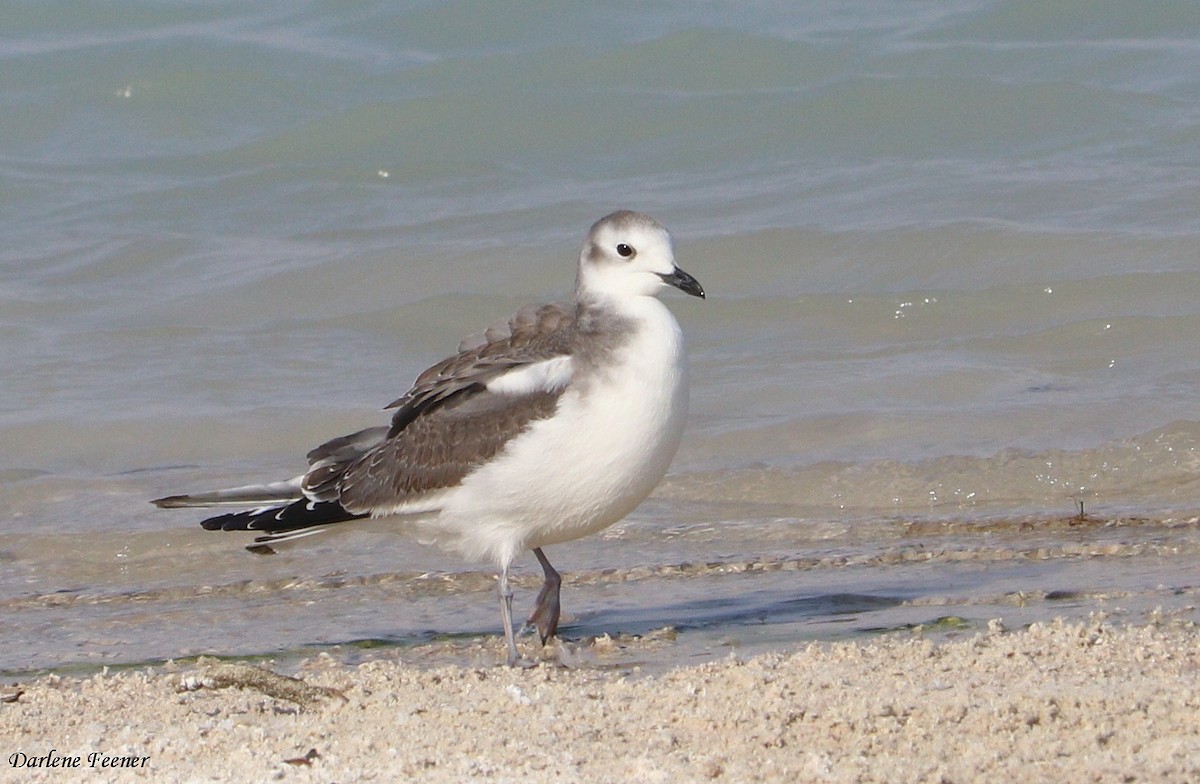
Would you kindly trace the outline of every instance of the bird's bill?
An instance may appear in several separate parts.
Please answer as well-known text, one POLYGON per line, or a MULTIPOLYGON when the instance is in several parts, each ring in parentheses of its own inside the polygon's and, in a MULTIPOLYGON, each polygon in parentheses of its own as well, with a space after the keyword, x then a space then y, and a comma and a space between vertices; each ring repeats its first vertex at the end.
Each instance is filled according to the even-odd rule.
POLYGON ((672 273, 661 275, 664 282, 690 295, 705 298, 705 293, 699 281, 691 275, 676 266, 672 273))

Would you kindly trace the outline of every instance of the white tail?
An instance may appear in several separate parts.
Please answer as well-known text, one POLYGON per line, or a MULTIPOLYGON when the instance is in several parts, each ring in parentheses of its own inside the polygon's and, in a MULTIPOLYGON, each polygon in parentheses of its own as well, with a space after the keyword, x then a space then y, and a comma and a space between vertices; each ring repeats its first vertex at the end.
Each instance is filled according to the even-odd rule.
POLYGON ((205 507, 260 505, 280 503, 287 503, 304 498, 301 488, 302 476, 290 480, 263 484, 249 485, 192 494, 176 495, 155 499, 152 503, 162 508, 205 507))

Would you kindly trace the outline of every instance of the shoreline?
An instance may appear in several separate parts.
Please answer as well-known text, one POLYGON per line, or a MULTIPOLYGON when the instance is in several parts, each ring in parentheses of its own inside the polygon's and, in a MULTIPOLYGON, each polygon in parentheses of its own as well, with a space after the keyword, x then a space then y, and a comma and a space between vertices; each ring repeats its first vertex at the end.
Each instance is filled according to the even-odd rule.
MULTIPOLYGON (((239 681, 259 668, 226 664, 167 665, 82 677, 49 674, 0 690, 0 765, 22 781, 63 781, 65 768, 29 765, 51 754, 80 763, 65 774, 117 782, 154 780, 272 781, 386 780, 459 781, 481 777, 501 781, 994 781, 1009 775, 1024 781, 1193 781, 1200 775, 1200 630, 1194 622, 1168 619, 1130 626, 1095 619, 1079 622, 1056 620, 1009 632, 999 620, 969 637, 936 641, 911 633, 864 641, 799 644, 790 651, 724 659, 648 673, 628 664, 607 665, 603 638, 574 656, 576 668, 544 663, 526 670, 468 665, 424 667, 393 658, 346 666, 322 655, 299 665, 298 679, 239 681)), ((636 645, 671 645, 661 638, 636 645)))
MULTIPOLYGON (((1149 621, 1156 610, 1200 622, 1194 573, 1200 533, 1191 514, 1186 520, 1108 518, 990 521, 890 522, 887 536, 872 528, 850 541, 815 542, 788 538, 800 528, 777 530, 763 543, 764 532, 744 525, 720 529, 720 538, 706 530, 662 544, 657 529, 633 527, 618 540, 604 539, 564 550, 565 637, 585 640, 606 634, 647 635, 667 624, 679 629, 678 654, 664 657, 665 667, 733 651, 758 653, 819 640, 863 639, 937 622, 940 616, 963 616, 965 631, 983 629, 990 618, 1002 617, 1015 628, 1061 616, 1080 622, 1096 611, 1125 622, 1149 621)), ((428 663, 484 663, 484 657, 464 658, 457 649, 496 634, 495 574, 462 568, 452 559, 425 564, 431 571, 396 570, 419 560, 400 540, 394 564, 358 560, 382 547, 370 536, 285 559, 240 561, 220 548, 206 550, 195 531, 156 544, 132 547, 116 568, 110 552, 99 553, 84 572, 44 575, 34 584, 12 584, 0 603, 6 621, 0 679, 29 678, 47 671, 87 675, 104 667, 138 666, 211 655, 295 661, 329 651, 351 665, 381 653, 410 660, 440 643, 447 656, 425 655, 428 663)), ((527 570, 513 577, 520 603, 531 602, 541 578, 527 570)), ((49 561, 23 561, 22 549, 14 544, 6 553, 28 572, 49 561)))

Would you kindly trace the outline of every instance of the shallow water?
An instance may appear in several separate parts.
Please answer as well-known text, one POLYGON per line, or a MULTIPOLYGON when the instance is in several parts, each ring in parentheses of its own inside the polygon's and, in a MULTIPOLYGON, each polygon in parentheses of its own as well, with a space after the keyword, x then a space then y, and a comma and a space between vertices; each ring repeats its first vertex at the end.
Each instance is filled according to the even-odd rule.
MULTIPOLYGON (((1011 628, 1050 617, 1085 618, 1100 614, 1115 622, 1200 621, 1200 588, 1192 577, 1200 546, 1196 518, 1166 523, 1144 519, 1065 518, 1058 520, 991 520, 985 523, 889 521, 862 524, 853 537, 839 536, 825 526, 776 523, 769 542, 759 535, 763 524, 731 523, 656 530, 648 525, 624 525, 563 554, 565 615, 561 636, 592 665, 658 668, 693 660, 776 649, 800 642, 917 632, 939 636, 978 633, 998 618, 1011 628), (672 560, 683 554, 709 560, 672 560)), ((25 590, 5 601, 7 670, 76 668, 208 655, 270 657, 289 661, 319 652, 352 663, 379 656, 398 656, 413 663, 497 663, 502 659, 492 575, 463 569, 443 556, 421 559, 435 570, 375 572, 380 533, 349 533, 339 540, 264 558, 225 557, 202 531, 126 536, 114 570, 111 556, 54 560, 56 572, 43 573, 25 590)), ((531 606, 538 581, 530 567, 515 579, 519 607, 531 606)), ((14 541, 24 563, 35 563, 41 538, 14 541)))
POLYGON ((903 4, 695 4, 537 5, 502 12, 485 3, 325 6, 317 4, 127 3, 85 8, 26 5, 9 11, 0 52, 0 313, 0 671, 151 659, 213 651, 250 655, 375 639, 398 643, 496 633, 493 581, 484 571, 385 533, 354 533, 267 560, 239 550, 240 538, 200 532, 195 513, 155 511, 145 501, 161 494, 289 476, 314 443, 383 420, 379 409, 467 335, 528 301, 567 295, 577 246, 589 223, 618 206, 650 211, 675 232, 681 265, 705 283, 708 302, 667 296, 692 343, 692 420, 672 472, 650 501, 617 529, 550 553, 567 575, 568 637, 678 626, 683 651, 858 633, 961 614, 971 622, 1130 607, 1189 612, 1200 501, 1200 262, 1200 12, 1191 4, 962 2, 903 4), (1082 504, 1099 523, 1058 525, 1082 504))

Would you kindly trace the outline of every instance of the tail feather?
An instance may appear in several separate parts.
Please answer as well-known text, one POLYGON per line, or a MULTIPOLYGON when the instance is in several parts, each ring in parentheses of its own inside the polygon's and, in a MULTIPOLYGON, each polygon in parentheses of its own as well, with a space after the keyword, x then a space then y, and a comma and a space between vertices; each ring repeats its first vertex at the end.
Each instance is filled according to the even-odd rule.
POLYGON ((301 487, 303 476, 289 481, 238 487, 186 495, 167 496, 151 502, 163 508, 243 506, 254 505, 251 509, 217 515, 203 520, 200 525, 207 530, 238 531, 255 531, 261 533, 247 549, 254 553, 267 554, 275 552, 273 545, 296 541, 321 532, 331 525, 370 516, 349 512, 336 501, 311 500, 303 495, 301 487))
POLYGON ((156 499, 150 502, 162 508, 207 507, 256 505, 260 507, 273 504, 286 504, 303 498, 301 484, 303 476, 285 481, 242 486, 199 493, 168 496, 156 499))
POLYGON ((245 546, 247 550, 256 554, 267 555, 276 553, 276 547, 283 545, 290 545, 305 538, 328 531, 330 526, 324 525, 316 526, 277 533, 269 533, 255 538, 253 544, 245 546))

